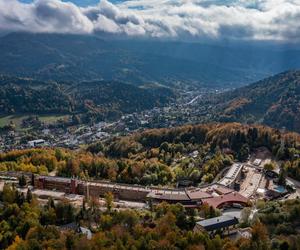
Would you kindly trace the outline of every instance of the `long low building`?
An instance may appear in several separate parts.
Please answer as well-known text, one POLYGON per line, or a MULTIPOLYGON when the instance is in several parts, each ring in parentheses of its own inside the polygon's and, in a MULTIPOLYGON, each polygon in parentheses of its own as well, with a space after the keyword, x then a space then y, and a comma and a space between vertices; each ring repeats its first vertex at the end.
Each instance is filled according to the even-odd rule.
POLYGON ((239 181, 242 173, 243 167, 243 165, 239 163, 235 163, 230 167, 229 171, 226 174, 218 183, 227 187, 234 188, 235 188, 235 184, 239 181))
POLYGON ((242 206, 248 206, 249 200, 234 190, 217 183, 205 187, 193 188, 184 189, 180 191, 167 191, 165 192, 161 190, 160 191, 152 190, 146 197, 157 203, 164 201, 170 203, 180 203, 187 207, 196 207, 203 204, 207 204, 215 208, 221 208, 227 206, 231 206, 234 204, 238 204, 242 206))
POLYGON ((202 204, 206 203, 215 208, 220 208, 237 203, 243 206, 248 205, 248 199, 234 191, 234 190, 218 183, 213 184, 200 187, 194 187, 182 189, 163 188, 155 187, 150 187, 138 185, 131 185, 108 182, 109 181, 84 181, 72 178, 67 178, 46 176, 34 175, 33 182, 35 188, 49 190, 59 191, 68 194, 76 194, 83 195, 87 197, 102 197, 109 192, 113 193, 115 199, 138 201, 147 201, 151 200, 154 203, 158 203, 164 201, 170 203, 180 203, 187 207, 197 207, 202 204))
POLYGON ((42 176, 35 176, 34 182, 34 186, 35 188, 51 190, 63 192, 69 194, 69 193, 74 194, 78 192, 77 188, 78 184, 78 180, 74 179, 58 177, 42 176))

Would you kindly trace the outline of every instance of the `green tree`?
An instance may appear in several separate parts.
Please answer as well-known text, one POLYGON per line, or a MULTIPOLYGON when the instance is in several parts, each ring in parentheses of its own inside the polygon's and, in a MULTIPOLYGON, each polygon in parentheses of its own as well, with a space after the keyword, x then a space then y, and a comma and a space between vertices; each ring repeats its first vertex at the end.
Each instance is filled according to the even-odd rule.
POLYGON ((266 228, 262 223, 258 222, 256 222, 252 227, 252 239, 251 237, 252 242, 251 242, 253 250, 254 249, 261 250, 265 250, 270 249, 269 246, 269 240, 268 233, 266 228))
POLYGON ((243 223, 247 225, 249 222, 249 218, 251 213, 251 209, 252 208, 246 207, 241 211, 240 219, 241 223, 243 223))
POLYGON ((61 149, 57 148, 56 150, 55 148, 55 156, 58 161, 60 161, 64 159, 64 155, 61 149))
POLYGON ((160 145, 159 150, 160 154, 162 151, 167 152, 169 151, 169 144, 167 142, 164 142, 160 145))
POLYGON ((106 208, 108 212, 111 212, 111 210, 113 206, 113 200, 114 198, 112 193, 111 192, 107 192, 104 197, 105 199, 106 208))
POLYGON ((285 186, 286 182, 286 174, 287 176, 286 171, 283 167, 280 169, 280 171, 278 179, 278 184, 285 186))
POLYGON ((11 204, 15 202, 16 198, 16 193, 14 188, 9 184, 4 184, 2 194, 2 199, 3 201, 11 204))
POLYGON ((250 152, 249 145, 247 144, 243 144, 240 150, 239 149, 238 157, 239 161, 243 161, 247 160, 248 157, 250 152))
POLYGON ((33 196, 31 190, 28 188, 27 192, 26 197, 27 202, 30 203, 32 200, 33 196))
POLYGON ((75 239, 74 235, 70 232, 68 232, 66 236, 66 239, 65 243, 66 249, 70 250, 74 249, 75 243, 75 239))
POLYGON ((18 179, 19 185, 21 187, 25 187, 27 185, 27 181, 25 176, 24 175, 23 173, 18 179))
POLYGON ((267 162, 264 166, 264 170, 271 171, 275 169, 275 164, 272 162, 268 163, 267 162))

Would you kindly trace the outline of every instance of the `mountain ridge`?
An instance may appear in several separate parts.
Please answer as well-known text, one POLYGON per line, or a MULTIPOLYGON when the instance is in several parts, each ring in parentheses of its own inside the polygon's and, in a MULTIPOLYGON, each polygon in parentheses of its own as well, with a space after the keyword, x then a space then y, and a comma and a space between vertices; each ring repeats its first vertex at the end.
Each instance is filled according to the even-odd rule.
POLYGON ((189 84, 204 85, 210 87, 238 86, 258 80, 273 74, 287 69, 300 67, 300 50, 294 49, 284 50, 279 47, 270 49, 252 45, 245 48, 236 48, 213 45, 205 45, 197 43, 167 42, 131 40, 109 40, 96 36, 89 35, 85 36, 80 35, 44 34, 12 33, 0 38, 0 73, 44 80, 68 80, 72 81, 95 80, 114 80, 139 85, 150 82, 157 82, 170 86, 179 81, 189 84))
POLYGON ((258 122, 274 127, 281 128, 285 128, 300 132, 300 70, 290 70, 292 71, 287 71, 235 90, 221 94, 213 98, 212 104, 216 105, 214 119, 221 121, 238 121, 251 123, 258 122))
POLYGON ((47 114, 51 113, 60 114, 84 114, 85 119, 91 119, 87 116, 102 118, 117 117, 124 113, 130 113, 152 108, 156 106, 160 106, 169 102, 176 96, 171 89, 163 87, 159 87, 147 89, 128 84, 115 81, 68 82, 47 82, 25 78, 12 77, 0 75, 0 115, 7 115, 28 113, 35 114, 47 114))

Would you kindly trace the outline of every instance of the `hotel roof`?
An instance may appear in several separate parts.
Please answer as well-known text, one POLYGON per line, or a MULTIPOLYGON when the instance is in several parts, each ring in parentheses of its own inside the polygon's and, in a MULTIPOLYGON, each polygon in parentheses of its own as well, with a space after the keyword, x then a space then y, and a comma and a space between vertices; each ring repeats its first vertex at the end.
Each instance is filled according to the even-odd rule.
POLYGON ((203 199, 203 202, 215 208, 219 208, 220 207, 226 203, 241 203, 246 204, 248 203, 248 199, 242 195, 236 192, 232 192, 227 194, 211 198, 205 199, 203 199))
POLYGON ((234 179, 235 179, 237 175, 243 166, 242 164, 234 163, 229 170, 225 176, 225 178, 234 179))
POLYGON ((47 181, 51 181, 56 180, 54 181, 61 182, 70 183, 71 181, 71 179, 69 178, 60 177, 52 176, 38 176, 38 179, 43 179, 47 181))
POLYGON ((224 216, 221 216, 197 222, 195 223, 198 225, 204 228, 205 230, 210 231, 211 231, 227 227, 238 224, 239 223, 237 218, 226 215, 222 215, 224 216))
POLYGON ((190 199, 194 200, 198 200, 206 198, 208 198, 212 197, 212 195, 198 188, 194 189, 188 189, 187 188, 186 193, 190 199))
POLYGON ((187 194, 183 191, 166 191, 168 192, 161 191, 157 192, 155 191, 151 191, 147 196, 147 198, 153 198, 159 200, 182 201, 186 201, 190 200, 190 199, 187 194))

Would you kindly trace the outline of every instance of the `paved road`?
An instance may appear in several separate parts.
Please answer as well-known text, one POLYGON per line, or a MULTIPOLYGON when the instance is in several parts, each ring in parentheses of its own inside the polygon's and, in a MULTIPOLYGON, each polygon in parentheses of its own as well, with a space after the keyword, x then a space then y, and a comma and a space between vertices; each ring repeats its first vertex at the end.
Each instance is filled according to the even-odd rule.
POLYGON ((194 103, 197 99, 201 97, 203 95, 199 95, 197 96, 191 100, 191 101, 186 104, 186 105, 190 105, 194 103))
POLYGON ((232 216, 230 217, 235 217, 239 219, 240 219, 242 209, 241 209, 229 208, 231 209, 223 210, 222 214, 225 215, 232 216))

